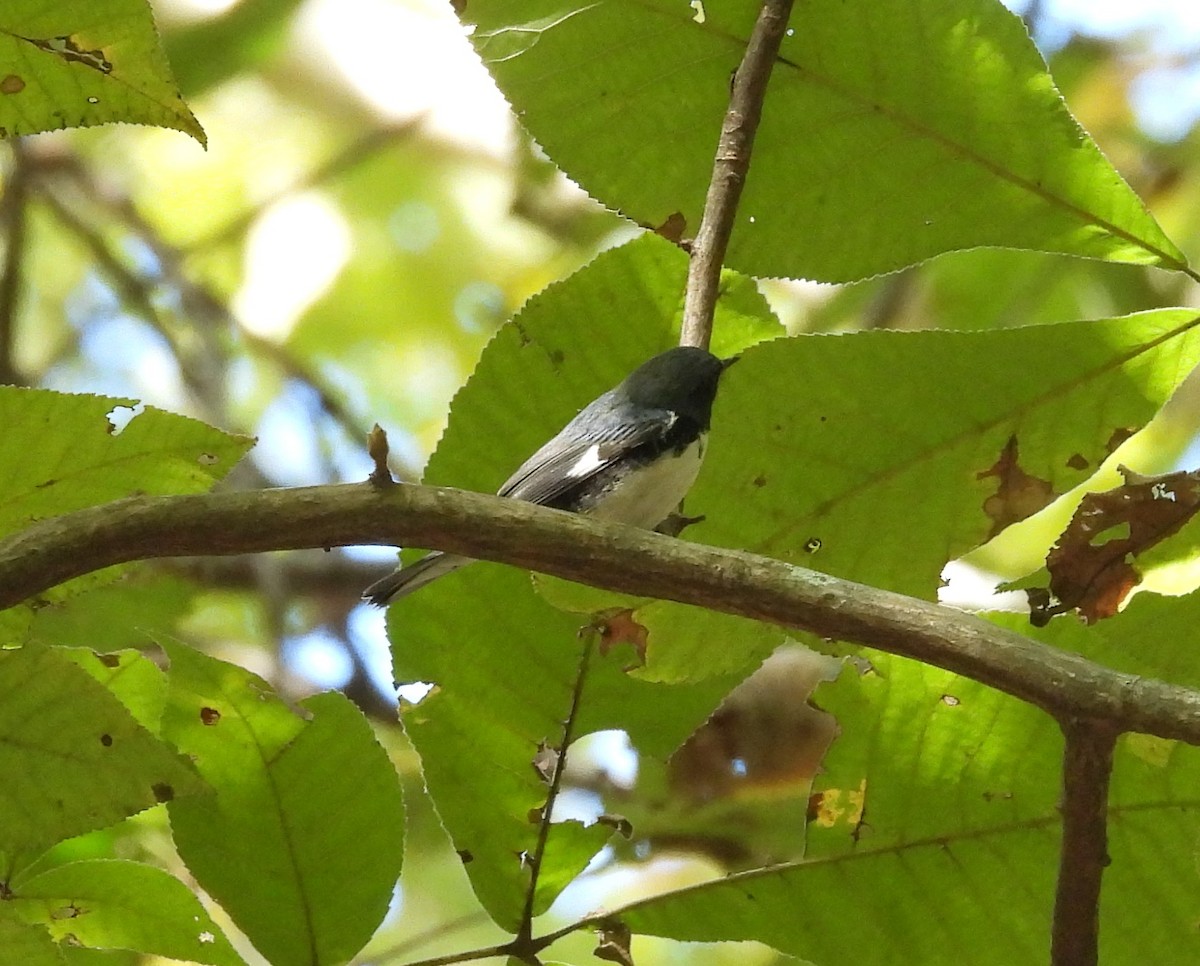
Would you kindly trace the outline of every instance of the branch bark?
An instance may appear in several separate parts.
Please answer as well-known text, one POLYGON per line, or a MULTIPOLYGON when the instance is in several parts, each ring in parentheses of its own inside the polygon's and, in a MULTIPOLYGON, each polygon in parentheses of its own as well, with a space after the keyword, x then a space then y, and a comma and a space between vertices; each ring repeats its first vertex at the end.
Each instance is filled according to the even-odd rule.
POLYGON ((1109 723, 1075 718, 1066 718, 1059 721, 1065 736, 1062 814, 1063 834, 1052 933, 1051 966, 1093 966, 1097 963, 1100 920, 1099 904, 1102 874, 1108 864, 1106 824, 1108 791, 1117 732, 1109 723))
POLYGON ((1200 692, 1114 671, 947 607, 842 580, 751 553, 710 547, 492 496, 442 488, 401 485, 380 490, 368 484, 345 485, 189 496, 133 497, 46 520, 0 542, 0 608, 11 606, 61 582, 107 566, 140 559, 190 555, 222 555, 359 544, 429 547, 523 567, 616 591, 673 600, 877 648, 957 672, 1039 706, 1061 719, 1075 717, 1106 722, 1118 731, 1138 731, 1200 745, 1200 692))
POLYGON ((708 349, 722 266, 732 233, 739 200, 750 168, 751 155, 769 80, 791 12, 793 0, 764 0, 741 62, 733 78, 729 107, 724 118, 701 222, 692 245, 682 323, 681 344, 708 349))

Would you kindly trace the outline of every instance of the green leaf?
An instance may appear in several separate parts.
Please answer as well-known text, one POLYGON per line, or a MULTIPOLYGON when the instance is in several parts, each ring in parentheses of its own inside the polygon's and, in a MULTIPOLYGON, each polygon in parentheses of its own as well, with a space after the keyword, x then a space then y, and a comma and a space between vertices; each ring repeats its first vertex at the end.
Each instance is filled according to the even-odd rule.
MULTIPOLYGON (((671 687, 634 678, 624 672, 626 654, 617 652, 585 661, 580 619, 553 609, 539 598, 521 573, 481 563, 428 587, 391 610, 390 623, 397 680, 436 682, 438 688, 418 704, 404 709, 404 728, 421 756, 425 782, 482 904, 500 925, 512 931, 519 924, 530 882, 529 856, 535 854, 540 814, 547 800, 546 762, 561 745, 576 686, 581 687, 573 737, 620 727, 643 753, 664 759, 702 722, 737 679, 710 677, 698 685, 671 687)), ((535 914, 544 911, 611 835, 611 827, 566 821, 552 824, 533 907, 535 914)))
POLYGON ((248 438, 228 434, 196 420, 148 407, 138 413, 120 430, 115 430, 109 414, 135 406, 132 400, 0 386, 0 420, 8 429, 0 440, 0 463, 8 468, 0 485, 0 536, 14 531, 31 521, 136 494, 167 494, 205 491, 228 472, 254 442, 248 438))
POLYGON ((780 340, 748 350, 722 381, 704 470, 689 499, 690 512, 704 512, 706 520, 686 533, 698 542, 750 550, 870 584, 920 596, 933 596, 944 564, 1087 478, 1110 452, 1114 439, 1145 424, 1200 359, 1196 312, 1182 309, 1150 312, 1123 318, 986 332, 873 332, 780 340))
MULTIPOLYGON (((810 828, 808 861, 741 874, 636 903, 613 914, 636 932, 694 941, 756 939, 818 963, 893 964, 898 959, 925 964, 1008 964, 1045 958, 1059 850, 1061 735, 1050 716, 972 681, 905 659, 873 653, 868 674, 848 669, 834 685, 822 688, 817 699, 843 723, 843 733, 828 756, 810 828)), ((1112 862, 1104 874, 1102 962, 1185 962, 1200 953, 1194 925, 1200 882, 1192 850, 1178 843, 1192 840, 1200 804, 1195 794, 1200 757, 1194 748, 1129 735, 1119 743, 1109 811, 1108 849, 1112 862), (1146 910, 1136 918, 1124 914, 1133 907, 1146 910)))
POLYGON ((383 919, 399 875, 403 842, 403 811, 397 774, 360 712, 340 693, 319 694, 300 703, 303 718, 292 713, 257 675, 178 645, 166 644, 171 661, 168 707, 164 717, 164 733, 195 758, 197 768, 215 790, 213 794, 173 803, 169 813, 179 853, 205 890, 217 899, 260 952, 277 966, 343 963, 359 951, 383 919))
POLYGON ((59 942, 68 940, 90 947, 125 949, 216 966, 238 966, 244 964, 195 895, 182 882, 163 871, 140 863, 116 860, 97 860, 71 863, 54 868, 21 882, 15 892, 15 904, 29 920, 44 924, 59 942))
POLYGON ((29 647, 0 653, 0 773, 23 778, 5 783, 0 794, 0 851, 11 854, 35 852, 64 838, 104 827, 155 804, 199 791, 203 786, 187 762, 143 728, 115 696, 65 656, 52 649, 29 647))
POLYGON ((143 0, 62 0, 51 5, 35 0, 8 0, 0 17, 0 63, 5 65, 0 84, 0 136, 9 137, 74 126, 88 126, 116 122, 148 124, 180 130, 205 145, 205 133, 180 96, 159 41, 150 6, 143 0))
POLYGON ((11 912, 0 909, 0 947, 3 951, 7 961, 22 966, 64 966, 65 961, 63 953, 44 928, 26 923, 16 918, 11 912))
POLYGON ((85 648, 58 648, 57 653, 78 666, 107 688, 130 712, 142 726, 152 733, 158 734, 166 698, 166 679, 159 667, 139 652, 130 650, 100 654, 85 648))
MULTIPOLYGON (((559 745, 580 665, 580 628, 591 620, 558 613, 532 595, 527 577, 503 568, 478 565, 423 590, 394 609, 391 630, 397 679, 436 682, 439 690, 405 714, 405 728, 422 756, 426 783, 483 905, 503 927, 517 928, 530 875, 521 858, 534 852, 538 831, 536 814, 546 801, 547 787, 533 765, 541 747, 559 745), (464 782, 476 791, 469 799, 461 795, 464 782)), ((519 463, 590 401, 651 355, 675 343, 687 257, 663 239, 648 235, 596 258, 589 266, 534 298, 489 344, 471 381, 456 395, 449 427, 427 470, 426 481, 493 491, 519 463)), ((673 689, 632 678, 623 671, 630 656, 623 650, 590 663, 575 736, 607 728, 625 728, 641 752, 664 758, 701 722, 723 694, 770 651, 747 646, 717 668, 701 668, 690 676, 709 679, 694 688, 673 689)), ((714 351, 725 356, 780 330, 751 281, 729 273, 725 279, 714 332, 714 351)), ((610 829, 556 823, 541 868, 534 910, 541 912, 608 837, 610 829)))
MULTIPOLYGON (((0 438, 0 464, 7 468, 0 485, 0 536, 14 532, 34 521, 135 494, 173 494, 205 491, 224 476, 252 445, 252 439, 223 432, 194 419, 146 407, 118 431, 113 420, 129 415, 133 400, 0 386, 0 423, 10 428, 0 438)), ((23 640, 41 624, 52 633, 56 619, 47 615, 36 622, 29 604, 0 612, 0 639, 23 640)), ((110 568, 72 581, 68 589, 55 589, 43 594, 38 606, 58 607, 81 591, 110 583, 122 568, 110 568)), ((103 619, 104 603, 88 603, 76 620, 103 619)), ((147 619, 151 622, 174 609, 163 602, 148 608, 147 619)), ((110 623, 100 638, 114 634, 110 623)), ((136 643, 126 634, 120 644, 136 643)), ((62 617, 69 627, 71 617, 62 617)))
MULTIPOLYGON (((947 251, 984 246, 1026 248, 1181 269, 1186 260, 1067 110, 1020 19, 994 0, 882 0, 871 5, 869 18, 858 5, 835 0, 796 3, 773 73, 727 263, 750 274, 845 281, 897 269, 947 251)), ((472 40, 524 125, 568 174, 605 203, 646 225, 662 226, 676 211, 684 216, 684 237, 695 236, 732 74, 740 62, 759 4, 749 0, 693 6, 674 0, 602 0, 596 2, 472 0, 464 14, 476 25, 472 40)))
POLYGON ((1056 865, 1055 833, 1046 828, 1008 829, 959 841, 915 843, 902 849, 876 850, 868 846, 855 856, 769 868, 733 876, 638 903, 613 915, 637 933, 704 942, 755 939, 819 965, 853 962, 858 966, 891 966, 901 961, 931 966, 969 962, 974 966, 1000 966, 1044 960, 1049 943, 1049 918, 1056 865))

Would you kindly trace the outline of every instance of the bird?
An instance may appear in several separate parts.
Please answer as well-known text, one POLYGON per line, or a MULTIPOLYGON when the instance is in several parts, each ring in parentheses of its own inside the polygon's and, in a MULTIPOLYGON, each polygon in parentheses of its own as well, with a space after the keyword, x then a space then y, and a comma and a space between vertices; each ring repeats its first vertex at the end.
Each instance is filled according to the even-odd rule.
MULTIPOLYGON (((674 513, 698 476, 704 453, 720 376, 738 358, 721 359, 701 347, 679 346, 656 355, 631 372, 619 385, 597 397, 529 458, 500 487, 497 495, 646 529, 656 528, 674 513)), ((415 562, 400 568, 364 589, 362 599, 377 606, 384 606, 474 561, 471 557, 435 551, 415 562)))

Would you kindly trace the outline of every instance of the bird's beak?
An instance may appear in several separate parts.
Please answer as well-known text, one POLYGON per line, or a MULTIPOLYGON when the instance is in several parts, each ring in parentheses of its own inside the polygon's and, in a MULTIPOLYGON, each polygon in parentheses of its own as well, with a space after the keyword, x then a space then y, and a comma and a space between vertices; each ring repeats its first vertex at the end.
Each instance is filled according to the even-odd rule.
POLYGON ((741 358, 740 354, 721 360, 722 372, 723 372, 729 368, 741 358))

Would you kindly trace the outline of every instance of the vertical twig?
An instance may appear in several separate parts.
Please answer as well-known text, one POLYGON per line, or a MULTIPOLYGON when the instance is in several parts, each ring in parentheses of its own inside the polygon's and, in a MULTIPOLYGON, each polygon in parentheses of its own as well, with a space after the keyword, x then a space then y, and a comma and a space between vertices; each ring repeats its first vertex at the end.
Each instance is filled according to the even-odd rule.
POLYGON ((551 814, 561 788, 566 766, 568 749, 575 736, 576 721, 580 710, 584 686, 587 679, 594 642, 591 635, 585 635, 583 647, 570 705, 559 744, 545 804, 543 808, 534 852, 529 858, 531 874, 519 931, 510 945, 511 955, 529 962, 545 944, 532 939, 532 926, 538 881, 551 827, 551 814))
POLYGON ((741 63, 734 76, 729 106, 723 122, 702 218, 693 243, 685 295, 681 344, 708 348, 722 265, 733 229, 739 200, 749 169, 753 143, 760 119, 768 83, 790 15, 793 0, 764 0, 741 63))
POLYGON ((1066 740, 1063 765, 1062 841, 1052 933, 1051 966, 1095 966, 1098 960, 1099 904, 1102 874, 1108 863, 1106 826, 1108 794, 1115 742, 1119 733, 1110 722, 1065 717, 1059 721, 1066 740))

